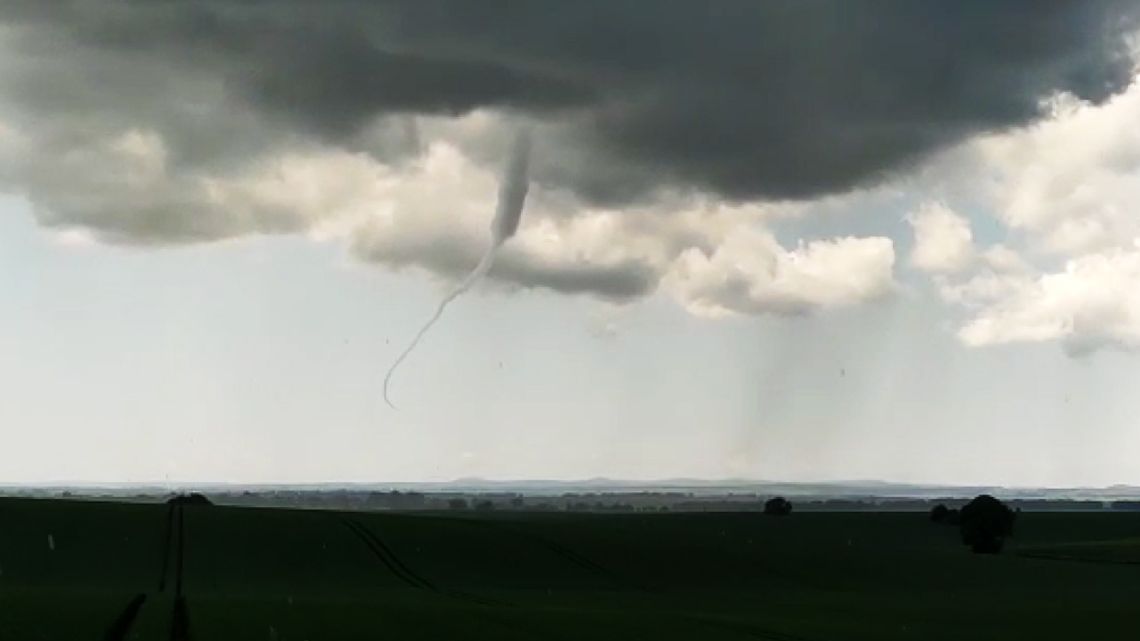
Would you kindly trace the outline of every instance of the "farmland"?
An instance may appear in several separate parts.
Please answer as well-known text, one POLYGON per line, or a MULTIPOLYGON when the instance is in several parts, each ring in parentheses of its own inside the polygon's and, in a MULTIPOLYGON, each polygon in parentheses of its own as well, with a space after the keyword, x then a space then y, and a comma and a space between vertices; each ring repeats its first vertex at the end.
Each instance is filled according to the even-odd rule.
POLYGON ((955 528, 933 524, 922 513, 812 513, 780 518, 755 513, 621 514, 490 512, 405 514, 7 499, 0 500, 0 639, 17 641, 72 639, 339 641, 374 639, 771 639, 789 641, 924 639, 1131 639, 1140 623, 1140 513, 1023 513, 1014 537, 1002 555, 973 555, 959 543, 955 528))

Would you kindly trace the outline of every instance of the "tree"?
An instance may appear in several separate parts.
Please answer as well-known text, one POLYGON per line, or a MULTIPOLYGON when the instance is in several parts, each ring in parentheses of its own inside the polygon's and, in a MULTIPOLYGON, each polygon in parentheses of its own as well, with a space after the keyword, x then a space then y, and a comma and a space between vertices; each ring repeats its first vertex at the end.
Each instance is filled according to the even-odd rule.
POLYGON ((944 504, 938 504, 931 509, 930 514, 930 521, 937 523, 944 523, 950 511, 944 504))
POLYGON ((1005 538, 1012 535, 1015 513, 1006 505, 992 496, 984 494, 978 496, 960 509, 960 530, 963 544, 970 546, 975 553, 997 554, 1002 550, 1005 538))
POLYGON ((475 509, 478 511, 490 511, 494 509, 494 503, 489 500, 480 500, 475 505, 475 509))
POLYGON ((200 493, 196 492, 192 492, 188 494, 181 494, 171 497, 167 502, 168 504, 185 505, 198 505, 209 506, 213 504, 207 497, 200 493))
POLYGON ((764 509, 764 513, 769 515, 786 516, 792 512, 792 503, 783 497, 778 496, 772 498, 765 502, 764 509))
POLYGON ((468 508, 468 503, 466 499, 462 498, 453 498, 448 500, 447 504, 449 509, 454 510, 464 510, 468 508))

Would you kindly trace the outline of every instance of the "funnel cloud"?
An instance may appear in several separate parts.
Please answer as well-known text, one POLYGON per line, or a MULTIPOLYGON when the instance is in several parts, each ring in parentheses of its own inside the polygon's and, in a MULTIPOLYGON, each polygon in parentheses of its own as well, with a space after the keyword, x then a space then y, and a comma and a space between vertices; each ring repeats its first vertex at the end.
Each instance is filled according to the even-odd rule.
POLYGON ((430 329, 440 318, 448 305, 486 275, 492 265, 498 248, 517 232, 529 186, 528 171, 531 144, 529 133, 525 128, 517 133, 499 191, 497 208, 491 224, 491 243, 475 268, 442 299, 433 314, 393 363, 385 376, 383 390, 384 399, 389 406, 396 408, 389 397, 389 388, 392 377, 398 367, 411 353, 430 329))

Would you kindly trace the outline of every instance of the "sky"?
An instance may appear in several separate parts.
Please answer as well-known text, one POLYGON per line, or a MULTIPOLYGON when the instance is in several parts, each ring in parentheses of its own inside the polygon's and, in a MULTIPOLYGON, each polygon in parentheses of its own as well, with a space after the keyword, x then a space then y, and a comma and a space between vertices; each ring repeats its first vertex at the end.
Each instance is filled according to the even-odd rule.
POLYGON ((5 3, 0 10, 0 477, 0 483, 433 481, 467 477, 504 479, 667 478, 891 481, 1032 486, 1140 484, 1140 151, 1139 24, 1132 3, 1098 2, 769 2, 663 3, 650 14, 641 2, 479 3, 442 0, 412 3, 5 3), (392 378, 393 410, 381 398, 384 373, 447 292, 484 253, 508 147, 520 127, 532 132, 530 188, 518 233, 504 244, 487 278, 454 304, 392 378))

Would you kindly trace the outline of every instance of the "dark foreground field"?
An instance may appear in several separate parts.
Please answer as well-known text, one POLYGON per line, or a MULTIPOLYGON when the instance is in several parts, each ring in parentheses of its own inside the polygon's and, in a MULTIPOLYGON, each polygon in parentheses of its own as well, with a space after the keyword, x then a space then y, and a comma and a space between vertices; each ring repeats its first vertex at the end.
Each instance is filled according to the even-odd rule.
POLYGON ((194 638, 198 641, 322 641, 398 639, 646 639, 770 639, 788 641, 874 639, 1055 639, 1068 641, 1140 638, 1140 514, 1021 514, 1014 539, 1001 556, 972 555, 958 543, 955 529, 931 524, 922 513, 815 513, 782 518, 751 514, 570 514, 406 515, 0 499, 0 641, 194 638))

